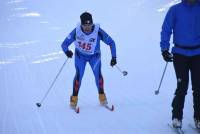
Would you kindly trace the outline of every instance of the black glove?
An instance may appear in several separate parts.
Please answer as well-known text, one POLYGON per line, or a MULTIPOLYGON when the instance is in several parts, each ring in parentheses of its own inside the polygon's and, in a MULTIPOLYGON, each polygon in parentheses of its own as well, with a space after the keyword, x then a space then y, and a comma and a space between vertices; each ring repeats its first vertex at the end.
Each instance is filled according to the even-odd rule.
POLYGON ((173 60, 173 55, 169 52, 167 51, 169 50, 166 50, 162 52, 163 59, 167 62, 172 62, 173 60))
POLYGON ((70 50, 66 51, 65 53, 68 58, 72 58, 73 54, 74 53, 70 50))
POLYGON ((117 64, 116 58, 114 56, 111 60, 110 64, 112 67, 117 64))

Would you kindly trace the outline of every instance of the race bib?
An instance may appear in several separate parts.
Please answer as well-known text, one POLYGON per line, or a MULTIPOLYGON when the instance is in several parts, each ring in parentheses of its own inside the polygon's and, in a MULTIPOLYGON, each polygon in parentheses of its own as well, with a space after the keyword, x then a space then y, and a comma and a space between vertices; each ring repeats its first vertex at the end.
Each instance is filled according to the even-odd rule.
POLYGON ((96 24, 94 29, 92 33, 88 35, 86 35, 83 31, 82 33, 81 26, 79 25, 77 26, 76 31, 76 38, 75 43, 76 49, 78 49, 81 53, 85 54, 90 55, 94 54, 97 43, 97 39, 98 35, 99 25, 96 24))

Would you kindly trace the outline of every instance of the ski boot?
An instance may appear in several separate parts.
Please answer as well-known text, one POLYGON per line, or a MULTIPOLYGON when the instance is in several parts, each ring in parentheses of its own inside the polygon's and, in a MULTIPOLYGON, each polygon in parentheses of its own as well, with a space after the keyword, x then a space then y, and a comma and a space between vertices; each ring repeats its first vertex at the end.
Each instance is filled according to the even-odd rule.
POLYGON ((99 94, 99 100, 101 105, 107 105, 108 104, 107 99, 105 95, 106 94, 99 94))
POLYGON ((200 130, 200 120, 196 119, 194 119, 195 124, 196 128, 200 130))
POLYGON ((182 121, 176 118, 175 117, 172 121, 172 127, 175 128, 182 128, 182 121))
POLYGON ((72 108, 76 108, 78 99, 78 96, 71 96, 70 99, 70 107, 72 108))

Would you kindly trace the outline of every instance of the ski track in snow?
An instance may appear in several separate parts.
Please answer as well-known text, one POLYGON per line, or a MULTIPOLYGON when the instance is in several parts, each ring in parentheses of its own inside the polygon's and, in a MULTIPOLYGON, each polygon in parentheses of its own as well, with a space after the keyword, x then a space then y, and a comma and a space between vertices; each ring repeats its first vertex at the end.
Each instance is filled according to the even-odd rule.
MULTIPOLYGON (((54 52, 46 54, 43 54, 39 56, 34 57, 30 58, 33 60, 29 63, 34 64, 38 64, 52 61, 60 59, 63 57, 63 52, 61 51, 57 52, 54 52)), ((17 63, 21 61, 23 61, 23 60, 26 56, 24 55, 20 55, 22 56, 18 56, 12 57, 14 58, 0 60, 0 64, 2 65, 11 64, 17 63)))
POLYGON ((23 0, 15 0, 7 2, 7 4, 12 4, 23 3, 25 1, 23 0))
POLYGON ((14 19, 15 17, 15 19, 19 17, 19 18, 32 17, 41 17, 41 14, 37 12, 29 12, 25 13, 20 13, 14 14, 9 17, 9 19, 14 19))
POLYGON ((23 11, 29 9, 25 7, 17 7, 19 8, 14 8, 13 11, 23 11))
POLYGON ((19 48, 23 46, 32 45, 40 42, 36 40, 34 40, 32 41, 18 42, 17 43, 15 42, 0 43, 0 48, 19 48))
POLYGON ((54 60, 60 59, 62 57, 63 53, 62 51, 58 51, 60 52, 55 52, 47 54, 44 54, 39 57, 37 57, 35 58, 39 60, 35 60, 30 63, 35 64, 48 62, 54 60))
POLYGON ((51 58, 46 58, 33 61, 32 64, 36 64, 43 63, 55 60, 62 58, 60 57, 53 57, 51 58))
POLYGON ((39 113, 40 112, 38 108, 36 112, 37 116, 37 117, 39 121, 39 123, 42 129, 42 134, 47 134, 45 130, 45 128, 42 120, 39 113))
MULTIPOLYGON (((5 113, 3 117, 2 131, 2 134, 7 134, 5 133, 6 129, 6 123, 8 119, 8 115, 10 110, 9 109, 9 101, 8 96, 8 92, 6 89, 4 96, 5 94, 6 99, 5 102, 6 100, 5 107, 6 105, 5 110, 5 112, 3 113, 5 113)), ((5 75, 4 76, 5 78, 5 75)))

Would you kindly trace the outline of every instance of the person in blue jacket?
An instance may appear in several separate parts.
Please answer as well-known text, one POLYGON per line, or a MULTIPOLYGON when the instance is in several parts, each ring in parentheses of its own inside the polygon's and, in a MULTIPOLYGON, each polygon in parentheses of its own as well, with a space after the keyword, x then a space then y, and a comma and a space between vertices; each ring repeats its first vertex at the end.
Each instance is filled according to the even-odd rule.
POLYGON ((179 3, 170 8, 166 16, 162 27, 161 36, 161 40, 160 44, 163 58, 167 62, 173 62, 177 80, 177 87, 175 92, 175 96, 172 103, 172 123, 173 127, 177 127, 182 128, 183 111, 185 99, 185 95, 187 94, 188 85, 189 81, 189 76, 191 76, 191 79, 193 94, 194 121, 197 128, 200 129, 200 0, 183 0, 179 3), (171 53, 169 52, 170 46, 170 37, 173 32, 173 41, 174 45, 171 53))
POLYGON ((100 104, 105 105, 107 104, 107 101, 106 96, 104 92, 104 82, 103 77, 101 71, 101 59, 100 40, 101 40, 105 43, 110 46, 112 58, 111 59, 110 65, 113 66, 117 64, 116 55, 116 48, 115 43, 111 37, 101 28, 99 24, 94 24, 93 21, 92 16, 89 12, 85 12, 80 15, 81 24, 78 24, 76 28, 72 31, 64 41, 62 44, 62 48, 64 52, 68 58, 72 58, 73 54, 74 53, 70 50, 68 48, 71 43, 74 42, 75 46, 75 64, 76 72, 73 83, 73 92, 70 98, 70 106, 74 108, 75 107, 77 106, 78 96, 79 91, 81 84, 82 78, 84 74, 85 66, 88 61, 90 65, 92 70, 95 77, 96 85, 98 89, 100 104))

